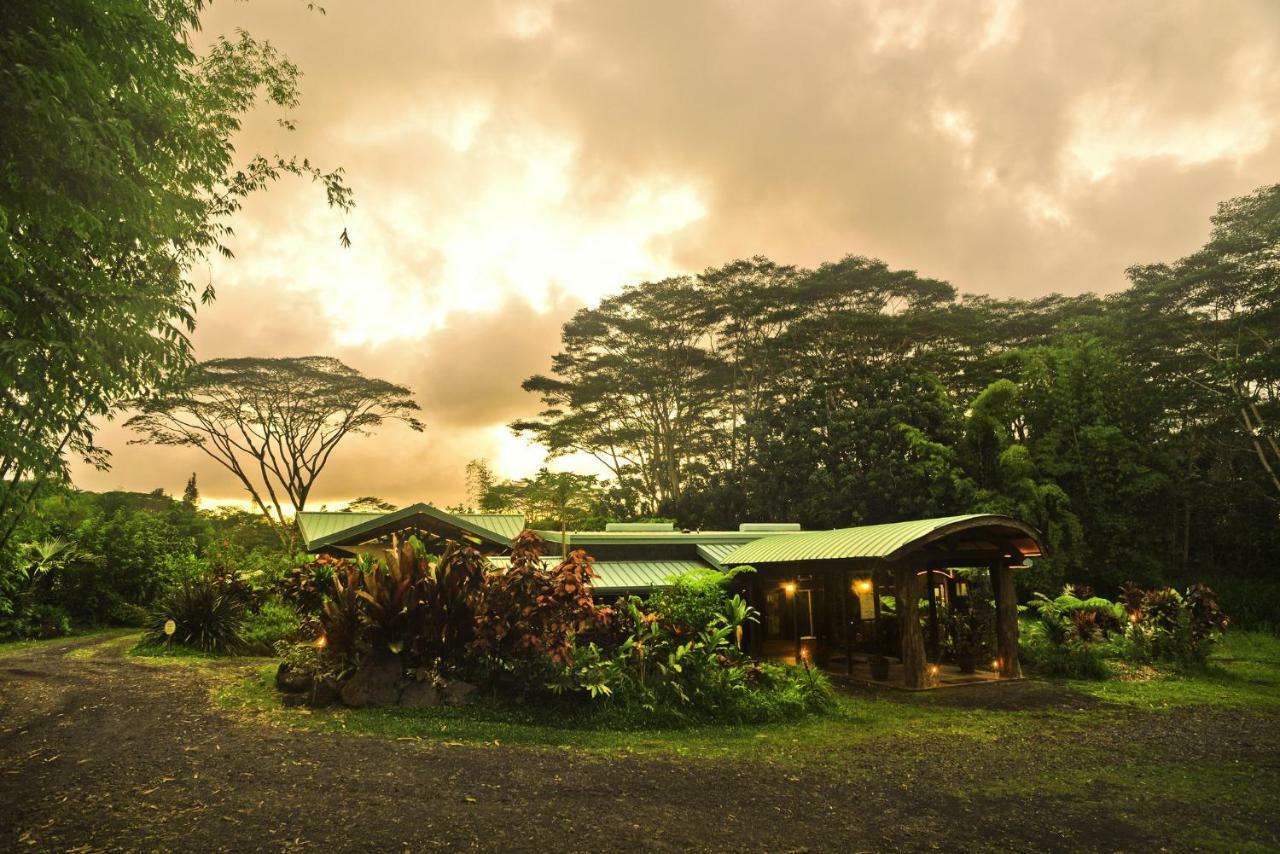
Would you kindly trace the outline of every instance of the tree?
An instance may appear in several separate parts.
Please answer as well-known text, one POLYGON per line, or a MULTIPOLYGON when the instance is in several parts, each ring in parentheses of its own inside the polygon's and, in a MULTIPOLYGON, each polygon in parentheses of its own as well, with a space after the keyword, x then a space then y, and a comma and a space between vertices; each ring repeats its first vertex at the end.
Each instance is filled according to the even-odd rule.
POLYGON ((493 482, 486 493, 480 497, 480 508, 490 512, 515 509, 525 514, 531 527, 543 526, 554 527, 561 532, 562 556, 567 559, 568 552, 565 534, 569 528, 598 513, 604 500, 604 486, 596 476, 564 472, 554 472, 542 467, 532 479, 493 482))
MULTIPOLYGON (((298 104, 298 69, 268 44, 243 33, 215 39, 203 55, 192 46, 203 0, 123 0, 93 3, 68 0, 8 0, 0 17, 0 365, 0 530, 0 547, 6 543, 31 497, 47 480, 65 478, 68 453, 105 468, 107 455, 93 444, 94 422, 188 365, 198 289, 189 272, 212 251, 229 256, 230 219, 245 198, 284 175, 306 176, 324 185, 329 204, 348 210, 353 202, 339 170, 324 172, 305 159, 281 156, 238 157, 232 143, 243 117, 261 97, 287 111, 298 104)), ((205 287, 201 299, 213 299, 212 287, 205 287)))
POLYGON ((362 496, 347 503, 340 512, 392 512, 398 509, 396 505, 374 496, 362 496))
POLYGON ((185 487, 182 498, 183 503, 190 507, 194 507, 198 506, 200 494, 197 485, 196 473, 193 471, 185 487))
POLYGON ((196 447, 236 476, 259 509, 286 543, 292 539, 286 518, 304 509, 312 488, 339 443, 351 434, 367 434, 389 421, 400 421, 419 433, 424 427, 414 414, 420 409, 407 388, 367 376, 333 358, 313 356, 298 358, 244 358, 212 360, 195 366, 164 392, 136 401, 138 413, 125 424, 143 436, 134 442, 196 447))

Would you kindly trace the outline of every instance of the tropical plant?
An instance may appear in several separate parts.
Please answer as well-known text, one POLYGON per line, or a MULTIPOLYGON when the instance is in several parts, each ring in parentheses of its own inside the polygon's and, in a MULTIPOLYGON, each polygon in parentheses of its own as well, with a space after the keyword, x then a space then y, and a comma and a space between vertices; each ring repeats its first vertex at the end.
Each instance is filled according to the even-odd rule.
POLYGON ((272 600, 268 600, 252 611, 246 613, 241 632, 245 651, 259 655, 273 655, 280 641, 287 642, 296 638, 302 628, 303 622, 297 611, 288 604, 272 600))
POLYGON ((583 550, 575 550, 553 568, 547 570, 541 557, 546 544, 535 532, 523 531, 514 542, 509 569, 489 574, 477 610, 477 628, 474 649, 487 656, 507 663, 545 659, 555 665, 571 666, 574 658, 575 640, 582 633, 599 629, 608 624, 611 609, 597 607, 593 599, 592 586, 595 575, 590 558, 583 550))
POLYGON ((172 619, 175 630, 172 635, 172 642, 191 647, 205 652, 227 654, 244 650, 244 641, 241 633, 247 609, 245 599, 238 591, 225 589, 214 577, 184 581, 162 596, 153 607, 151 626, 144 638, 145 642, 155 644, 166 643, 171 639, 165 627, 172 619))

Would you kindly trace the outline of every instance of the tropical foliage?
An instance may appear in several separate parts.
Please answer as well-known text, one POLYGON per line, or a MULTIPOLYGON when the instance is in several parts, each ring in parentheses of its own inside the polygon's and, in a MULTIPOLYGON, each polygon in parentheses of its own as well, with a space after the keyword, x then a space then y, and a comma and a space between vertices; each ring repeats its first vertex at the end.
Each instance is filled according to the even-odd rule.
POLYGON ((299 104, 299 70, 273 47, 245 33, 197 38, 202 0, 122 0, 110 3, 7 0, 0 24, 0 268, 0 418, 0 548, 8 542, 31 499, 48 484, 65 478, 68 455, 104 466, 107 454, 94 444, 95 423, 187 366, 197 301, 213 299, 212 286, 199 287, 191 275, 212 252, 229 257, 230 218, 250 196, 284 176, 306 177, 323 185, 329 204, 347 210, 353 202, 338 170, 324 171, 305 158, 237 151, 233 143, 245 116, 260 102, 286 113, 299 104))

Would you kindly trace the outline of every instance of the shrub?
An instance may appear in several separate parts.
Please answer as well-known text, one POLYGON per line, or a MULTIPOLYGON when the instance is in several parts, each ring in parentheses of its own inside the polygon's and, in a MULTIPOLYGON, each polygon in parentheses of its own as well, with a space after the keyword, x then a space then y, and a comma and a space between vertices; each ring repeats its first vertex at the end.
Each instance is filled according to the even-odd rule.
POLYGON ((428 554, 416 538, 388 551, 386 559, 365 570, 358 563, 342 560, 332 563, 332 583, 319 615, 327 656, 352 666, 370 654, 403 654, 403 662, 408 666, 460 665, 475 634, 475 610, 485 577, 485 558, 473 547, 449 544, 439 557, 428 554))
POLYGON ((590 557, 582 550, 574 550, 566 560, 549 570, 544 567, 541 558, 543 540, 531 531, 525 531, 515 540, 510 567, 505 572, 488 575, 477 609, 475 649, 495 664, 536 661, 545 658, 553 665, 572 665, 575 637, 607 625, 611 609, 596 607, 592 594, 592 583, 595 576, 590 557))
MULTIPOLYGON (((773 720, 819 710, 833 702, 830 687, 823 674, 806 666, 802 669, 754 662, 731 642, 740 626, 757 615, 738 595, 727 597, 721 592, 721 610, 694 631, 654 610, 647 610, 636 596, 620 601, 617 628, 625 634, 613 652, 605 652, 593 643, 580 650, 573 665, 563 669, 549 686, 556 693, 576 693, 595 700, 662 719, 709 718, 739 722, 773 720)), ((680 613, 695 613, 706 590, 694 585, 685 589, 694 599, 680 613)), ((663 600, 669 605, 681 598, 679 590, 663 600)))
POLYGON ((1129 620, 1122 652, 1126 659, 1136 662, 1164 661, 1186 666, 1203 665, 1207 660, 1209 652, 1229 623, 1212 590, 1203 583, 1192 584, 1183 595, 1171 588, 1144 590, 1129 582, 1123 589, 1122 594, 1129 620))
POLYGON ((244 621, 241 633, 245 651, 255 654, 264 655, 273 655, 279 642, 293 640, 298 634, 302 625, 301 617, 293 607, 285 603, 269 600, 260 605, 258 609, 247 614, 244 621))
POLYGON ((216 577, 184 581, 160 597, 153 609, 151 629, 144 638, 144 642, 157 644, 166 642, 165 625, 171 618, 177 625, 172 641, 210 653, 235 653, 245 648, 241 632, 245 617, 246 603, 241 593, 234 589, 225 589, 216 577))

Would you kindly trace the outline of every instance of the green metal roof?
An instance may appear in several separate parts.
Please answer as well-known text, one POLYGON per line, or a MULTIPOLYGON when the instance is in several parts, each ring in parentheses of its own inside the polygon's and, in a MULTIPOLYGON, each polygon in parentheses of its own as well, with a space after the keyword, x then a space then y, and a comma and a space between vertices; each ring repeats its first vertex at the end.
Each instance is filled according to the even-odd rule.
POLYGON ((721 568, 723 559, 740 547, 741 543, 699 543, 696 548, 697 554, 715 568, 721 568))
POLYGON ((463 513, 456 516, 477 526, 491 531, 511 540, 524 530, 526 526, 526 520, 524 514, 481 514, 463 513))
POLYGON ((304 539, 308 545, 314 541, 382 517, 385 512, 350 512, 304 511, 297 514, 297 522, 304 539))
POLYGON ((323 548, 364 543, 408 528, 417 527, 444 535, 502 547, 510 546, 511 537, 426 504, 418 503, 402 509, 382 514, 349 513, 314 514, 320 516, 347 517, 356 524, 342 524, 342 520, 301 520, 310 513, 299 514, 299 522, 308 550, 315 551, 323 548), (314 529, 327 529, 314 536, 308 534, 308 524, 314 529))
MULTIPOLYGON (((717 531, 672 531, 660 532, 638 531, 567 531, 570 547, 612 544, 618 545, 631 544, 665 545, 684 544, 725 544, 740 545, 772 534, 767 532, 717 531)), ((537 530, 538 534, 547 542, 560 543, 560 532, 553 530, 537 530)))
MULTIPOLYGON (((592 566, 598 577, 593 586, 595 592, 606 594, 628 590, 643 590, 670 585, 670 578, 690 572, 712 569, 703 562, 696 560, 672 559, 674 560, 612 561, 594 562, 592 566)), ((489 560, 494 566, 505 567, 510 565, 510 556, 489 556, 489 560)), ((543 565, 552 566, 559 562, 559 556, 544 556, 543 565)))
POLYGON ((1042 551, 1038 531, 1011 517, 986 514, 969 514, 958 516, 865 526, 828 531, 773 535, 759 539, 735 549, 719 561, 725 566, 754 565, 807 561, 868 558, 892 559, 916 546, 921 546, 957 532, 970 530, 976 535, 986 534, 1017 550, 1024 556, 1038 556, 1042 551))

